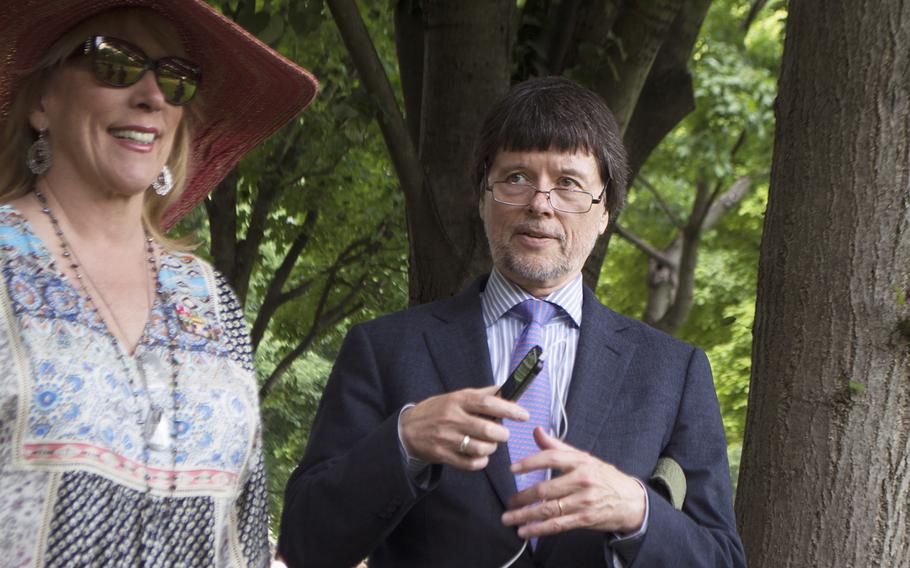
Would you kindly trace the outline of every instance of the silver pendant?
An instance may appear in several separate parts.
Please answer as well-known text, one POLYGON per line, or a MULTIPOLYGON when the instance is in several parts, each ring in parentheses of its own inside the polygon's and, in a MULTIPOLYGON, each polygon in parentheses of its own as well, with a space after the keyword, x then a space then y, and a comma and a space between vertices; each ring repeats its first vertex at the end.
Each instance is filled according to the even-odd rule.
POLYGON ((143 435, 150 449, 157 451, 161 451, 167 449, 170 445, 170 438, 168 424, 164 416, 163 410, 157 406, 153 406, 150 411, 144 427, 143 435))

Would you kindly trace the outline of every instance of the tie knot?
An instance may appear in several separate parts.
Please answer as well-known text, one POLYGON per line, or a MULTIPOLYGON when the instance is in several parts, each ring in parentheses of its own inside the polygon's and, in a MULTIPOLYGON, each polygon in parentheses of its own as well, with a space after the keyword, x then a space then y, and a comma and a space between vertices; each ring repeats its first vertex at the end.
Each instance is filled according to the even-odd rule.
POLYGON ((557 305, 542 300, 528 299, 514 306, 511 310, 521 317, 527 322, 542 325, 546 325, 556 313, 557 309, 557 305))

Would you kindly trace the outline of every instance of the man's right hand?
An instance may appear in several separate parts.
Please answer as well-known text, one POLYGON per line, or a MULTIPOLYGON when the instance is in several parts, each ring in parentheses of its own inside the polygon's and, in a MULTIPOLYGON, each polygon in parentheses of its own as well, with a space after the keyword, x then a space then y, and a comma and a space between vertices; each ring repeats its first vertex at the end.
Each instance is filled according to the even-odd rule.
POLYGON ((399 423, 402 443, 409 455, 431 464, 440 463, 466 470, 482 470, 488 463, 489 457, 496 449, 498 443, 507 442, 509 435, 508 429, 490 418, 506 418, 517 421, 526 421, 529 417, 527 411, 519 405, 496 396, 497 386, 476 389, 466 389, 429 398, 401 413, 399 423), (469 441, 461 451, 465 436, 469 436, 469 441))

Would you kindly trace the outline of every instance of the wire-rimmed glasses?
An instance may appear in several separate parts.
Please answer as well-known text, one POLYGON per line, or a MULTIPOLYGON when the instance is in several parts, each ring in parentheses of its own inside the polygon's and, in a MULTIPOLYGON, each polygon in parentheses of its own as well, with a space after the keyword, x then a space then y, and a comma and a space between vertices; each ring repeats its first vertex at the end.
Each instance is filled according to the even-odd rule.
POLYGON ((490 183, 486 189, 492 193, 494 201, 502 204, 514 206, 526 206, 531 203, 537 193, 545 194, 551 207, 556 210, 568 213, 576 213, 581 214, 589 212, 593 205, 602 202, 606 188, 606 184, 597 197, 587 191, 577 188, 563 188, 555 187, 548 190, 542 190, 533 185, 525 183, 515 183, 504 180, 490 183))

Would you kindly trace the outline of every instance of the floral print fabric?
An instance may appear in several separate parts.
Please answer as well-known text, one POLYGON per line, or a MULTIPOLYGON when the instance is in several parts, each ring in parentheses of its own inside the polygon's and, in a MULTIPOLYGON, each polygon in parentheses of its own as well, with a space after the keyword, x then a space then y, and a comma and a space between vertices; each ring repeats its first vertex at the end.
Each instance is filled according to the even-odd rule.
POLYGON ((72 565, 115 566, 259 566, 268 564, 266 498, 259 437, 258 398, 243 318, 233 294, 210 267, 191 254, 163 252, 158 264, 161 291, 136 352, 130 357, 108 332, 101 317, 66 278, 55 270, 51 256, 21 215, 9 205, 0 207, 0 461, 0 549, 7 553, 2 562, 13 566, 72 565), (174 423, 166 447, 146 451, 138 416, 149 416, 152 404, 165 410, 168 425, 174 423), (168 343, 175 338, 174 357, 177 361, 176 418, 173 422, 172 367, 168 343))

